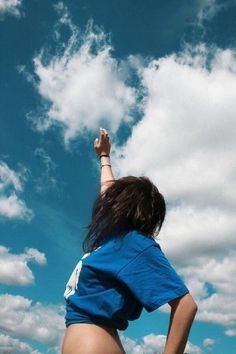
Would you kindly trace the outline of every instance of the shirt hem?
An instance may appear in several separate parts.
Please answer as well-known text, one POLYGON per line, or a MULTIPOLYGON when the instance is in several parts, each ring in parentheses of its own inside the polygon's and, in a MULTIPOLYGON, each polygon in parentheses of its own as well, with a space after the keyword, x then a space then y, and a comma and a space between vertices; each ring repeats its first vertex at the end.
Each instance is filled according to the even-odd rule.
POLYGON ((180 288, 174 292, 170 292, 166 294, 165 298, 164 298, 160 301, 157 303, 152 303, 151 307, 146 308, 144 305, 144 309, 145 308, 147 312, 151 312, 166 304, 171 301, 179 298, 189 293, 189 291, 186 287, 182 287, 180 288))

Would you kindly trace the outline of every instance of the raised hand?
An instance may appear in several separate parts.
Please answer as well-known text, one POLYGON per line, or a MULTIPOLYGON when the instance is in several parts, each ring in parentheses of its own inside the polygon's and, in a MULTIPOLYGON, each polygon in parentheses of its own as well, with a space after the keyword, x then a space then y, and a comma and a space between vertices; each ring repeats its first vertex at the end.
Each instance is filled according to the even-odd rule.
POLYGON ((110 145, 109 136, 107 130, 103 128, 100 128, 100 136, 99 140, 97 137, 94 141, 94 147, 96 151, 99 156, 102 154, 110 155, 111 143, 110 145))

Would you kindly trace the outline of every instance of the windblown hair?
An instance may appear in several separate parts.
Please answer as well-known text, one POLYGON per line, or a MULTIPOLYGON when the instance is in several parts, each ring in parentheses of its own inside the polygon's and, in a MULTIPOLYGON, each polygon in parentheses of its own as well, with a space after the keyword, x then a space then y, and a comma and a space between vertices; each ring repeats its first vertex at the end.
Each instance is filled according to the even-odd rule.
POLYGON ((88 230, 82 245, 84 252, 90 252, 112 237, 120 237, 131 230, 137 230, 149 237, 155 238, 158 234, 162 226, 165 217, 166 207, 164 198, 155 185, 151 182, 149 178, 144 176, 139 177, 127 176, 117 180, 96 198, 93 205, 92 212, 92 221, 84 228, 88 230))

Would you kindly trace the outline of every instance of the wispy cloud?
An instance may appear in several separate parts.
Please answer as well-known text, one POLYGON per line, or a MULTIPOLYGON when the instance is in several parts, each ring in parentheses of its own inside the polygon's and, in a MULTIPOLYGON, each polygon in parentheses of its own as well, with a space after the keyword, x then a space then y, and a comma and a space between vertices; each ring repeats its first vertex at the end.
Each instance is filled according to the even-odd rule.
POLYGON ((30 284, 34 282, 34 277, 32 272, 28 266, 28 262, 35 262, 40 265, 46 265, 46 258, 44 253, 42 253, 36 249, 32 248, 25 249, 25 252, 21 254, 13 254, 9 252, 10 250, 4 246, 0 246, 0 283, 10 285, 19 285, 21 286, 30 284), (17 269, 17 274, 15 273, 17 269))
POLYGON ((34 152, 34 156, 41 162, 42 168, 42 172, 40 176, 34 180, 34 182, 35 188, 38 193, 45 193, 45 192, 57 189, 58 185, 58 183, 54 175, 52 174, 56 171, 57 166, 50 156, 45 150, 44 148, 40 147, 38 147, 34 152))
POLYGON ((3 14, 9 14, 13 15, 17 17, 21 17, 20 8, 22 4, 22 0, 0 0, 0 15, 3 14))
POLYGON ((108 122, 111 131, 115 132, 123 121, 131 121, 130 112, 135 103, 135 90, 124 82, 124 71, 118 60, 112 56, 112 49, 107 36, 102 30, 96 27, 90 22, 87 27, 86 31, 82 34, 77 27, 73 25, 70 19, 65 6, 61 4, 56 10, 62 12, 61 20, 57 25, 56 29, 57 37, 60 35, 59 28, 64 25, 70 28, 71 32, 71 36, 64 48, 60 48, 59 53, 50 58, 45 54, 43 48, 39 55, 34 58, 35 72, 38 78, 38 83, 37 88, 38 92, 45 101, 48 107, 44 113, 40 118, 31 112, 28 116, 39 130, 44 130, 49 128, 53 125, 60 126, 63 130, 64 141, 67 143, 72 139, 86 130, 97 131, 104 121, 108 122))
POLYGON ((27 173, 26 169, 22 167, 21 171, 17 172, 9 168, 7 164, 0 160, 0 217, 10 219, 22 219, 28 221, 32 219, 33 215, 33 211, 26 207, 24 200, 20 199, 18 194, 23 191, 23 182, 25 181, 27 173))
POLYGON ((222 1, 218 0, 198 0, 198 11, 197 15, 198 25, 202 27, 203 27, 205 22, 208 21, 212 20, 219 12, 227 8, 235 0, 226 0, 222 1))

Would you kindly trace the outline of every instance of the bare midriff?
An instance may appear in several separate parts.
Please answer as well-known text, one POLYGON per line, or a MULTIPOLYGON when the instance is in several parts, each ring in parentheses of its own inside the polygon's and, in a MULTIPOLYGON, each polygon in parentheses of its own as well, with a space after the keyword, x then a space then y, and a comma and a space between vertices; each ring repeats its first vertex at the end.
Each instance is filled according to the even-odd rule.
POLYGON ((94 324, 80 323, 78 324, 71 324, 67 329, 65 334, 63 343, 62 348, 62 354, 126 354, 120 340, 119 335, 116 329, 108 326, 94 324))

